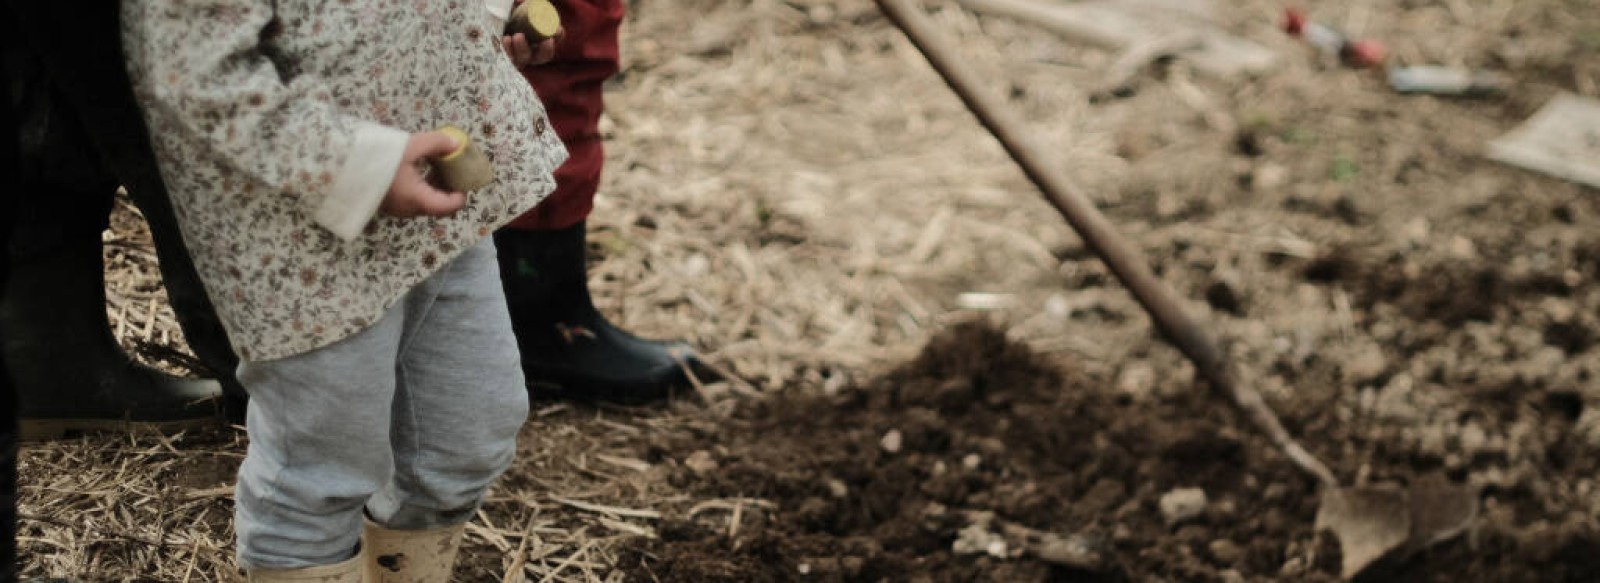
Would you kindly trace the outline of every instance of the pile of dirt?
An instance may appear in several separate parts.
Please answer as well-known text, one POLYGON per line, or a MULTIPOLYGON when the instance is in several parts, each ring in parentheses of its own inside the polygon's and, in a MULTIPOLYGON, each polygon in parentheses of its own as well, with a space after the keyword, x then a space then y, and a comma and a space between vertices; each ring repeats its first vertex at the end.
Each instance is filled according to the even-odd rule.
MULTIPOLYGON (((696 497, 766 501, 733 511, 689 513, 668 520, 657 539, 621 563, 643 581, 1154 581, 1337 580, 1337 544, 1313 531, 1317 487, 1254 437, 1236 431, 1232 413, 1197 389, 1193 399, 1142 406, 1092 384, 1073 367, 1043 357, 986 324, 969 322, 934 338, 918 357, 867 385, 827 397, 767 402, 749 407, 712 434, 679 435, 652 452, 657 459, 700 459, 679 466, 669 479, 696 497), (1184 489, 1200 489, 1206 500, 1191 516, 1169 519, 1163 498, 1184 489), (1051 535, 1080 546, 1079 561, 1040 559, 1037 542, 1051 535)), ((1571 522, 1515 532, 1486 529, 1402 566, 1404 580, 1581 581, 1600 575, 1596 534, 1571 522)), ((1311 440, 1322 448, 1333 447, 1326 438, 1311 440)))

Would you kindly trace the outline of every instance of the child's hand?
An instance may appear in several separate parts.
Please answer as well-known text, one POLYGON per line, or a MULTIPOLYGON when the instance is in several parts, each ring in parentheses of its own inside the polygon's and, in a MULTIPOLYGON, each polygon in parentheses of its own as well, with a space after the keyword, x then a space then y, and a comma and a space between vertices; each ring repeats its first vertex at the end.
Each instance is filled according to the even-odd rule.
POLYGON ((412 134, 404 151, 402 162, 379 209, 380 214, 402 218, 422 216, 450 216, 466 205, 466 195, 461 192, 452 192, 441 190, 428 182, 419 167, 425 164, 427 158, 441 156, 451 153, 459 146, 455 139, 441 132, 432 131, 412 134))
POLYGON ((541 41, 535 46, 530 44, 526 36, 522 33, 502 37, 502 44, 505 51, 518 69, 546 63, 554 58, 556 41, 560 38, 563 33, 559 32, 554 37, 541 41))

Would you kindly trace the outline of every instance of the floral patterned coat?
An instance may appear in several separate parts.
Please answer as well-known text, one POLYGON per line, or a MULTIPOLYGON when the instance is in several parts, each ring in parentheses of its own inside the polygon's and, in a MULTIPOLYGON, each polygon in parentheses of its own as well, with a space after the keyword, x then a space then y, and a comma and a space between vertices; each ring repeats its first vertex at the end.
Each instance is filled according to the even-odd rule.
POLYGON ((269 360, 308 351, 338 341, 374 323, 412 287, 515 216, 534 206, 555 187, 551 172, 567 157, 532 89, 498 46, 508 0, 329 0, 123 0, 122 34, 129 70, 190 253, 237 351, 246 360, 269 360), (398 219, 376 215, 411 133, 447 124, 465 128, 496 165, 495 183, 469 195, 467 207, 449 218, 398 219))

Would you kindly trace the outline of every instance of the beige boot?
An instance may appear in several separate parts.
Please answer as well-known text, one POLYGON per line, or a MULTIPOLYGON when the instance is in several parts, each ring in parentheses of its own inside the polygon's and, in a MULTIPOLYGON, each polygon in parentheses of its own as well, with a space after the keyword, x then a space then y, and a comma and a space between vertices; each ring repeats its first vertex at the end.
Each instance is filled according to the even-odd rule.
POLYGON ((248 583, 365 583, 363 568, 366 557, 364 552, 338 564, 295 569, 260 569, 250 571, 247 576, 248 583))
POLYGON ((365 522, 366 583, 449 583, 464 531, 464 525, 425 530, 395 530, 382 527, 370 521, 365 522))

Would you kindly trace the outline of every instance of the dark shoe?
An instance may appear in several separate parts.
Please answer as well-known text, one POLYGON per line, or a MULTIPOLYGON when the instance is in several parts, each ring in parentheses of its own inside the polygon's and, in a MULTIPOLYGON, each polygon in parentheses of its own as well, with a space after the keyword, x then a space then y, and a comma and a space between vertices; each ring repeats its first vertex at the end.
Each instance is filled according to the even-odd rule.
POLYGON ((167 297, 187 343, 205 369, 206 376, 217 379, 222 388, 222 407, 226 417, 231 422, 243 424, 248 401, 247 394, 235 375, 239 361, 191 260, 180 232, 174 212, 157 176, 140 182, 148 186, 130 193, 150 228, 167 297))
POLYGON ((697 367, 697 359, 688 344, 640 339, 608 322, 592 303, 587 281, 585 223, 564 229, 548 231, 499 230, 495 235, 503 281, 530 391, 549 391, 562 398, 629 404, 638 404, 665 398, 675 390, 690 386, 683 367, 697 367))
POLYGON ((112 337, 107 317, 100 241, 94 240, 63 245, 44 254, 15 258, 0 301, 0 329, 6 330, 0 346, 17 394, 22 440, 51 439, 82 431, 124 430, 137 424, 167 430, 220 423, 217 400, 221 392, 217 381, 175 377, 133 362, 112 337))

